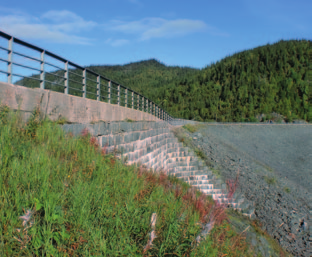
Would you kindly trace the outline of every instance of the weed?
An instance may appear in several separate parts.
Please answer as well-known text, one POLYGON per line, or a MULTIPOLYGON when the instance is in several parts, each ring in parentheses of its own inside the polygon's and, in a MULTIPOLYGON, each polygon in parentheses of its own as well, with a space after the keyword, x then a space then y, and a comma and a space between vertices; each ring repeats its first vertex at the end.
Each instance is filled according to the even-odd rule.
POLYGON ((219 169, 215 169, 211 167, 210 169, 211 169, 213 174, 220 178, 221 176, 221 171, 219 169))
POLYGON ((128 122, 135 122, 135 120, 130 119, 126 118, 125 121, 128 122))
MULTIPOLYGON (((66 136, 63 130, 54 122, 40 119, 37 109, 28 123, 20 128, 16 127, 16 119, 10 119, 5 123, 0 122, 0 153, 2 165, 0 167, 0 195, 5 197, 0 209, 1 225, 0 242, 4 242, 0 249, 0 256, 89 256, 93 255, 106 256, 151 256, 251 256, 243 238, 237 236, 229 226, 224 206, 197 191, 189 185, 165 173, 155 174, 142 167, 127 166, 113 156, 106 154, 107 145, 100 150, 97 140, 85 129, 80 137, 66 136), (210 234, 201 244, 195 244, 197 236, 201 230, 201 224, 210 223, 210 234), (28 211, 21 218, 24 222, 17 235, 13 234, 18 226, 17 222, 23 208, 28 211)), ((5 112, 1 112, 0 117, 5 117, 5 112)))
POLYGON ((227 197, 230 199, 232 199, 235 192, 237 188, 238 184, 239 173, 239 169, 238 169, 235 181, 231 180, 227 180, 226 182, 228 193, 227 197))
POLYGON ((284 191, 287 193, 290 193, 291 190, 287 187, 284 187, 284 191))
POLYGON ((198 130, 198 126, 189 124, 187 124, 182 127, 187 130, 191 133, 193 133, 197 131, 198 130))
POLYGON ((195 152, 198 157, 202 159, 205 159, 206 157, 203 151, 199 150, 200 149, 195 149, 195 152))
POLYGON ((8 118, 9 108, 7 105, 0 105, 0 125, 1 123, 6 124, 8 122, 8 118))
POLYGON ((59 118, 56 122, 57 124, 64 125, 66 122, 67 124, 67 119, 64 117, 59 118))
POLYGON ((271 177, 265 176, 264 178, 267 183, 271 185, 277 184, 276 183, 276 178, 275 177, 271 177))

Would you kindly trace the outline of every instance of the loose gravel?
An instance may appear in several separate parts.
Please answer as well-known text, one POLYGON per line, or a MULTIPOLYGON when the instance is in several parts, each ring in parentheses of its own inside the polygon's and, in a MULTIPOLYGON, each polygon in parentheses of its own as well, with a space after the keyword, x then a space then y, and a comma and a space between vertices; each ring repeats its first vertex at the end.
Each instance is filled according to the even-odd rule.
MULTIPOLYGON (((229 179, 235 179, 239 170, 239 178, 238 191, 245 195, 247 199, 255 203, 255 217, 262 224, 262 228, 271 236, 288 252, 295 256, 312 256, 312 124, 306 124, 221 124, 213 124, 205 123, 197 132, 188 134, 192 139, 192 144, 202 151, 206 157, 206 163, 225 181, 229 179)), ((270 256, 264 252, 262 256, 270 256)))

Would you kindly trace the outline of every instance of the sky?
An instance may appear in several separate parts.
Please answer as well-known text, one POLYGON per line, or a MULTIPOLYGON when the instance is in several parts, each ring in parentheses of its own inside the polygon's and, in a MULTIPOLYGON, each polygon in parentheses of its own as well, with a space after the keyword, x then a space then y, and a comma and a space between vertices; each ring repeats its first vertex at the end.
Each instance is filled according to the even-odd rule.
POLYGON ((98 65, 123 65, 129 63, 153 58, 169 66, 193 67, 201 69, 226 57, 238 52, 281 40, 298 39, 312 39, 312 0, 221 0, 217 1, 201 0, 186 1, 182 0, 126 0, 77 1, 56 0, 52 1, 12 0, 0 2, 0 30, 6 33, 54 53, 81 66, 98 65))

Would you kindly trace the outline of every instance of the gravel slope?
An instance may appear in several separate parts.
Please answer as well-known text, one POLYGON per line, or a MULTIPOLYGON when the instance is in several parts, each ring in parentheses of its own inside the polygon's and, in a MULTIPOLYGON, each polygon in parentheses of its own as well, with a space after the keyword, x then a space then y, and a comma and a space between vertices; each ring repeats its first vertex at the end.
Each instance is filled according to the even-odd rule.
POLYGON ((232 146, 238 150, 248 155, 273 169, 276 174, 281 177, 285 177, 292 182, 294 186, 302 187, 310 193, 312 193, 312 125, 281 125, 275 124, 273 125, 209 125, 204 129, 204 133, 208 135, 210 134, 222 142, 232 146))
MULTIPOLYGON (((244 194, 247 199, 254 202, 256 208, 255 212, 256 218, 261 222, 262 226, 282 247, 295 256, 312 256, 312 129, 312 125, 276 124, 211 124, 207 123, 195 133, 188 133, 193 139, 193 144, 207 156, 207 163, 211 168, 218 169, 220 176, 224 179, 234 179, 239 169, 239 186, 238 191, 244 194)), ((264 256, 270 256, 265 249, 260 249, 264 256)), ((257 241, 253 240, 254 247, 258 245, 257 241)))

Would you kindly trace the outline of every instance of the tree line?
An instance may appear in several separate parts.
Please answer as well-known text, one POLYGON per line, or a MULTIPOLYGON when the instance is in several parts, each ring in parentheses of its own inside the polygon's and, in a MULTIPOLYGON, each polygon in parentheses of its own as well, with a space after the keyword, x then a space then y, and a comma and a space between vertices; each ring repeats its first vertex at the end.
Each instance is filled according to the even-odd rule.
MULTIPOLYGON (((273 112, 286 116, 288 121, 295 119, 301 119, 312 122, 312 42, 308 40, 282 40, 274 44, 270 44, 241 52, 225 58, 202 69, 174 66, 167 66, 157 60, 153 59, 121 65, 93 65, 86 67, 91 70, 136 91, 145 96, 159 105, 174 117, 202 121, 209 121, 214 120, 222 122, 255 121, 258 114, 269 114, 273 112)), ((24 79, 23 84, 34 87, 29 79, 24 79)), ((73 80, 80 79, 74 75, 73 80)), ((75 96, 80 93, 72 91, 75 96)), ((56 80, 49 77, 49 81, 56 80)), ((55 90, 62 92, 62 88, 55 90)))

